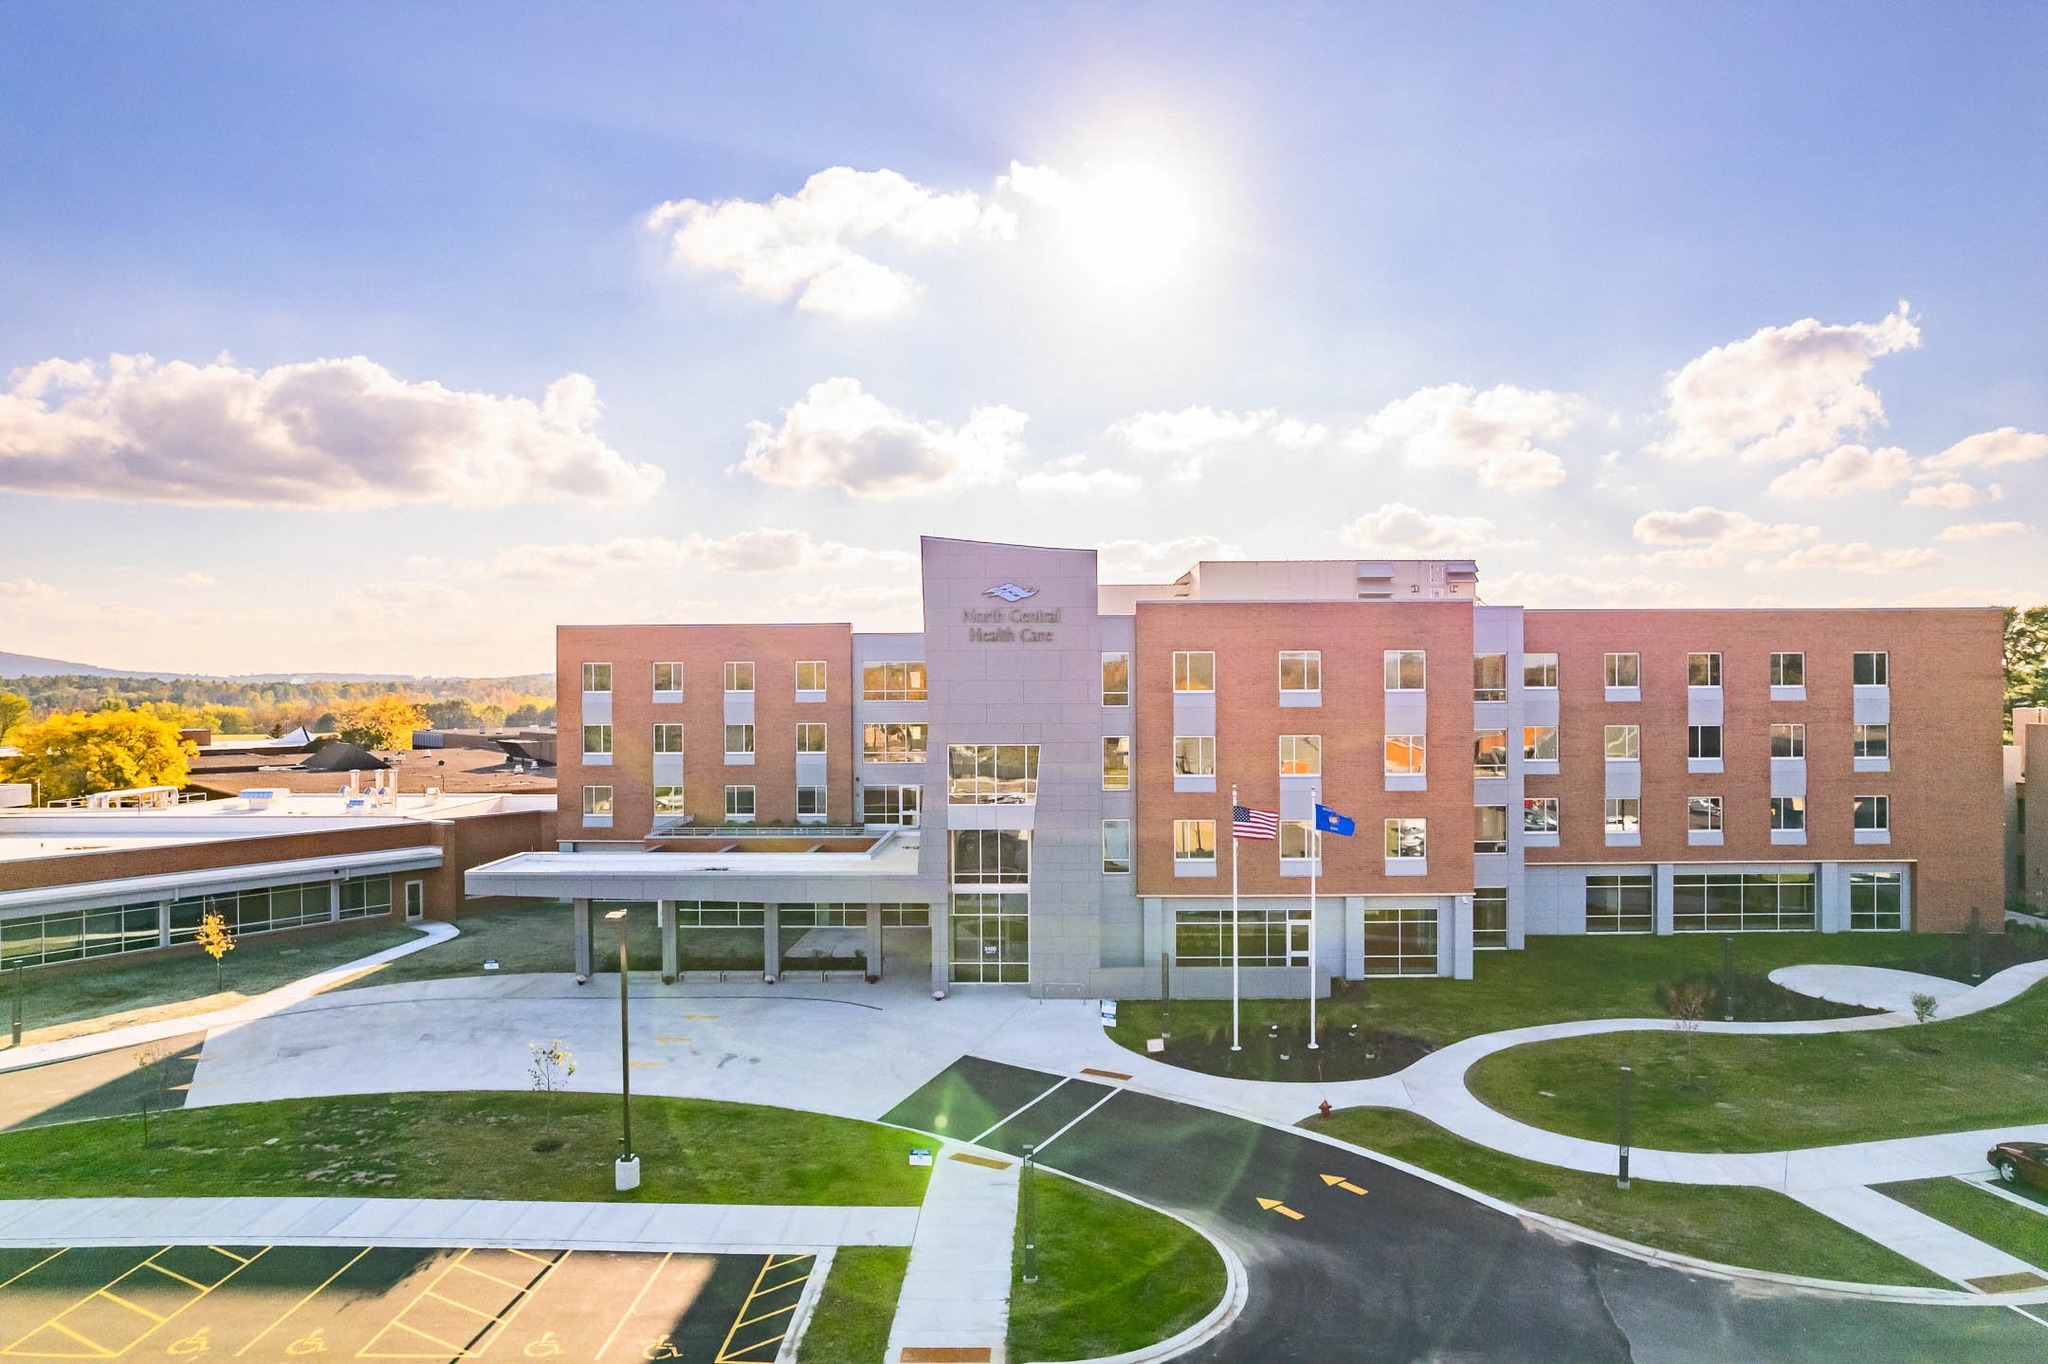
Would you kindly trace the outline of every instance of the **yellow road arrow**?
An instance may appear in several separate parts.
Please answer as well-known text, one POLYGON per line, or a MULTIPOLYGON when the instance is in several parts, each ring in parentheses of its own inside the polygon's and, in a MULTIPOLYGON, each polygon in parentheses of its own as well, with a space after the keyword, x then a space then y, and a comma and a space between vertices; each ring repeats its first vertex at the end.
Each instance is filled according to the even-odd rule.
POLYGON ((1338 1175, 1324 1174, 1320 1176, 1327 1186, 1335 1186, 1353 1194, 1362 1196, 1367 1194, 1367 1190, 1352 1183, 1338 1175))
POLYGON ((659 1036, 655 1039, 658 1043, 673 1044, 686 1044, 692 1042, 693 1038, 687 1037, 663 1036, 659 1036))
POLYGON ((1263 1210, 1274 1211, 1292 1220, 1303 1220, 1305 1215, 1276 1200, 1261 1197, 1256 1200, 1263 1210))
POLYGON ((703 1021, 714 1020, 718 1017, 717 1015, 685 1014, 680 1017, 686 1021, 703 1021))

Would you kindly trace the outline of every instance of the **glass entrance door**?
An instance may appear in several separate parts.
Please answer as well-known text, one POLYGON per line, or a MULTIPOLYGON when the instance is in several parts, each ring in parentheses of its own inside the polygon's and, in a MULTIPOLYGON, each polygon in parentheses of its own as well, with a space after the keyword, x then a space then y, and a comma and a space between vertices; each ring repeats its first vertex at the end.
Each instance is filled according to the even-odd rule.
POLYGON ((1290 966, 1305 966, 1309 964, 1310 941, 1310 923, 1306 918, 1290 920, 1288 926, 1288 939, 1289 947, 1288 958, 1290 966))

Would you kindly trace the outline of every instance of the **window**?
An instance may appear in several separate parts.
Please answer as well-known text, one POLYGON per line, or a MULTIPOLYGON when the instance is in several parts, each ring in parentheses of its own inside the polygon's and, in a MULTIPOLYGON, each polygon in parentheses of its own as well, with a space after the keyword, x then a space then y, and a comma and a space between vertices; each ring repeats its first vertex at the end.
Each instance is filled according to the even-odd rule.
POLYGON ((679 662, 657 662, 652 665, 653 681, 653 691, 659 695, 680 699, 683 688, 683 664, 679 662))
POLYGON ((1213 863, 1216 856, 1216 824, 1214 820, 1176 819, 1174 823, 1174 857, 1177 862, 1196 863, 1213 863))
POLYGON ((1103 653, 1101 657, 1102 679, 1102 704, 1106 706, 1128 706, 1130 702, 1130 654, 1125 652, 1103 653))
POLYGON ((587 693, 609 693, 612 689, 612 665, 608 663, 593 663, 587 662, 582 665, 582 690, 587 693))
POLYGON ((1506 697, 1506 655, 1501 653, 1478 655, 1474 661, 1474 701, 1504 701, 1506 697))
POLYGON ((758 903, 727 901, 674 901, 675 922, 681 928, 760 928, 764 926, 765 906, 758 903))
POLYGON ((754 664, 750 662, 726 662, 723 667, 724 691, 730 693, 750 693, 754 691, 754 664))
POLYGON ((1174 740, 1174 771, 1176 775, 1199 776, 1213 776, 1215 772, 1215 740, 1213 736, 1176 736, 1174 740))
POLYGON ((1640 832, 1640 798, 1609 798, 1604 801, 1604 829, 1607 834, 1636 834, 1640 832))
POLYGON ((1384 820, 1385 840, 1385 856, 1389 859, 1402 860, 1411 859, 1418 860, 1426 858, 1426 819, 1396 818, 1384 820))
POLYGON ((1849 878, 1850 929, 1860 931, 1898 931, 1904 928, 1903 907, 1903 875, 1899 872, 1852 872, 1849 878))
POLYGON ((1637 653, 1609 653, 1604 656, 1605 686, 1609 688, 1637 688, 1640 684, 1640 659, 1637 653))
POLYGON ((925 723, 868 723, 863 726, 863 760, 867 762, 888 763, 922 762, 926 760, 928 727, 925 723))
POLYGON ((1640 726, 1633 724, 1605 725, 1605 755, 1608 760, 1638 761, 1640 757, 1640 726))
POLYGON ((1654 931, 1654 891, 1653 876, 1644 874, 1623 874, 1619 875, 1589 875, 1586 879, 1585 905, 1587 934, 1650 933, 1654 931))
POLYGON ((725 817, 727 823, 750 823, 754 821, 756 810, 756 788, 751 785, 727 785, 725 789, 725 817))
POLYGON ((865 701, 924 701, 928 699, 926 665, 920 661, 904 662, 876 662, 864 664, 862 670, 862 694, 865 701))
POLYGON ((1689 653, 1688 658, 1688 685, 1694 687, 1721 687, 1721 655, 1717 653, 1689 653))
POLYGON ((680 723, 661 723, 653 726, 653 751, 658 754, 682 754, 684 750, 684 726, 680 723))
POLYGON ((1509 946, 1507 889, 1503 887, 1480 887, 1473 891, 1473 950, 1506 950, 1509 946))
POLYGON ((1795 652, 1787 653, 1775 652, 1770 655, 1770 686, 1775 687, 1803 687, 1803 653, 1795 652))
POLYGON ((724 727, 724 750, 728 758, 745 755, 752 755, 755 751, 755 727, 751 724, 729 724, 724 727))
POLYGON ((827 816, 827 787, 820 785, 800 785, 797 789, 797 817, 800 822, 822 822, 827 816))
POLYGON ((1173 691, 1178 692, 1212 692, 1214 688, 1214 653, 1207 651, 1176 651, 1173 655, 1173 691))
POLYGON ((796 725, 796 752, 801 753, 821 754, 826 752, 826 724, 821 722, 803 722, 796 725))
POLYGON ((921 802, 921 788, 914 785, 868 785, 863 787, 863 823, 915 827, 919 824, 919 813, 921 802))
POLYGON ((613 730, 611 724, 585 724, 583 728, 583 751, 586 756, 607 756, 613 753, 613 730))
POLYGON ((1803 831, 1805 827, 1804 797, 1798 796, 1784 796, 1770 798, 1771 829, 1775 832, 1803 831))
POLYGON ((1106 790, 1128 790, 1130 785, 1130 765, 1131 741, 1128 736, 1110 736, 1102 738, 1102 787, 1106 790))
POLYGON ((1888 724, 1857 724, 1855 728, 1853 757, 1864 759, 1888 759, 1888 724))
POLYGON ((1235 961, 1238 966, 1286 966, 1289 962, 1289 914, 1283 909, 1241 909, 1236 916, 1236 949, 1234 959, 1232 949, 1232 914, 1228 909, 1177 910, 1174 917, 1174 955, 1176 964, 1186 967, 1228 967, 1235 961))
POLYGON ((1279 689, 1283 692, 1320 692, 1320 651, 1282 651, 1279 655, 1279 689))
POLYGON ((1688 760, 1707 761, 1719 761, 1722 757, 1722 727, 1718 725, 1690 725, 1688 729, 1688 760))
POLYGON ((1554 653, 1524 654, 1524 687, 1530 689, 1556 689, 1558 685, 1558 655, 1554 653))
POLYGON ((1474 745, 1474 777, 1499 777, 1505 775, 1507 768, 1507 730, 1483 730, 1477 732, 1474 745))
POLYGON ((1682 872, 1674 877, 1673 929, 1677 932, 1770 931, 1812 931, 1816 926, 1814 906, 1814 877, 1812 873, 1760 873, 1716 872, 1703 874, 1682 872))
POLYGON ((1558 758, 1558 731, 1556 727, 1546 726, 1530 726, 1524 728, 1524 760, 1535 762, 1556 762, 1558 758))
POLYGON ((1859 795, 1854 798, 1853 828, 1857 831, 1889 831, 1889 795, 1859 795))
POLYGON ((684 788, 680 785, 670 785, 656 784, 654 788, 654 803, 656 816, 672 817, 685 813, 684 788))
POLYGON ((1279 774, 1283 776, 1315 776, 1321 773, 1321 735, 1284 735, 1279 735, 1279 774))
POLYGON ((1773 759, 1804 759, 1804 724, 1771 724, 1770 729, 1770 754, 1773 759))
POLYGON ((1384 689, 1390 691, 1419 691, 1425 688, 1425 652, 1420 650, 1388 650, 1383 655, 1384 689))
POLYGON ((1559 802, 1557 797, 1533 797, 1523 799, 1523 828, 1525 833, 1538 834, 1556 834, 1559 829, 1559 802))
POLYGON ((1475 811, 1474 854, 1500 854, 1508 851, 1507 806, 1476 806, 1475 811))
POLYGON ((1127 819, 1111 819, 1102 821, 1102 870, 1104 874, 1131 874, 1133 859, 1132 850, 1131 821, 1127 819))
POLYGON ((584 818, 589 819, 595 817, 609 820, 613 812, 613 787, 609 785, 585 785, 582 789, 582 807, 584 818))
POLYGON ((949 745, 948 801, 957 804, 1035 804, 1040 746, 1015 744, 949 745))
POLYGON ((344 880, 338 886, 338 918, 345 919, 388 914, 390 910, 390 879, 387 875, 369 878, 344 880))
POLYGON ((1688 828, 1690 832, 1717 832, 1723 830, 1723 799, 1719 796, 1696 796, 1688 797, 1688 828))
POLYGON ((799 692, 825 692, 827 688, 827 662, 823 660, 805 660, 795 662, 795 689, 799 692))
POLYGON ((1320 832, 1315 830, 1311 820, 1282 820, 1278 829, 1279 855, 1283 862, 1298 861, 1303 863, 1320 858, 1321 852, 1320 832))
POLYGON ((1029 918, 1027 894, 983 891, 955 893, 951 898, 949 976, 959 983, 1028 983, 1028 955, 1029 918))
POLYGON ((1426 772, 1426 737, 1420 734, 1388 734, 1384 740, 1384 773, 1390 776, 1420 776, 1426 772))
POLYGON ((1856 652, 1853 656, 1852 676, 1854 686, 1888 686, 1888 655, 1885 651, 1873 652, 1856 652))
POLYGON ((1437 970, 1437 919, 1435 907, 1431 906, 1365 910, 1363 925, 1364 971, 1366 975, 1435 975, 1437 970))
POLYGON ((951 878, 954 884, 1021 884, 1029 881, 1031 830, 958 829, 951 832, 952 862, 951 878))

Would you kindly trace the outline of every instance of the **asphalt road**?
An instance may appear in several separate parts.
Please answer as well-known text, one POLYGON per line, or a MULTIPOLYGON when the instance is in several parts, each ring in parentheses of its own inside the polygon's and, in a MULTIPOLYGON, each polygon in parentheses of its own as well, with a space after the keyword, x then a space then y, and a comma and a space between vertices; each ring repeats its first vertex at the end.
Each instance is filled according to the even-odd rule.
POLYGON ((1763 1289, 1661 1267, 1551 1235, 1428 1181, 1294 1133, 1131 1092, 1118 1090, 1056 1132, 1031 1116, 1049 1104, 1070 1113, 1065 1087, 988 1132, 989 1125, 1062 1078, 968 1058, 906 1100, 888 1120, 1014 1152, 1035 1140, 1042 1163, 1181 1213, 1234 1248, 1247 1266, 1249 1296, 1245 1312, 1223 1336, 1183 1358, 1205 1364, 1406 1360, 1703 1362, 1708 1361, 2048 1361, 2048 1325, 2007 1308, 1886 1305, 1797 1290, 1763 1289))

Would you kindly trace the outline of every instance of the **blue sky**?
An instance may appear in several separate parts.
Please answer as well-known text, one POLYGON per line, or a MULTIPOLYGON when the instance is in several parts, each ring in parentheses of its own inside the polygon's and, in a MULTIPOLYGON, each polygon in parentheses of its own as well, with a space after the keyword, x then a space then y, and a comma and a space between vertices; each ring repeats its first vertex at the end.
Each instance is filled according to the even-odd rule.
POLYGON ((1488 598, 1546 604, 1974 603, 2048 597, 2048 250, 2048 13, 2033 5, 1419 7, 1183 6, 581 7, 10 6, 0 12, 0 648, 123 666, 496 672, 546 667, 557 621, 826 618, 896 628, 914 611, 918 533, 1103 546, 1108 576, 1171 579, 1198 556, 1476 555, 1488 598))

